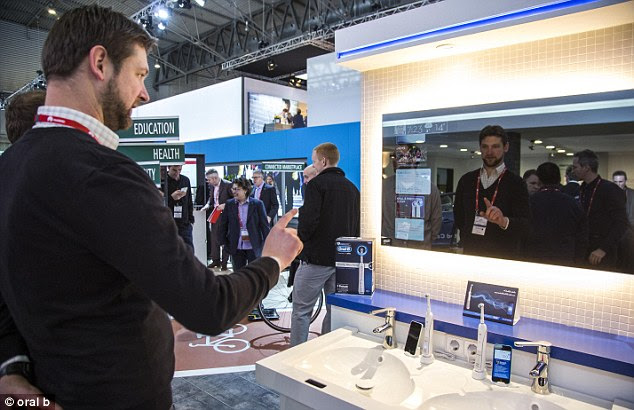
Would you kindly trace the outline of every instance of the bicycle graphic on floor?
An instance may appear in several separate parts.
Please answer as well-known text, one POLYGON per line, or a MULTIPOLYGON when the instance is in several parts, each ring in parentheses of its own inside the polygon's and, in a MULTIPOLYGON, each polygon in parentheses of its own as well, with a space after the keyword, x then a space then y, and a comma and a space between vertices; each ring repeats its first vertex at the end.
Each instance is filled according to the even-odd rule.
POLYGON ((232 328, 217 336, 212 336, 204 335, 197 332, 197 338, 205 338, 205 343, 189 343, 189 347, 213 347, 216 352, 223 353, 239 353, 249 349, 250 345, 249 341, 233 337, 247 331, 247 326, 242 324, 237 324, 232 328), (218 339, 212 339, 216 337, 218 339))

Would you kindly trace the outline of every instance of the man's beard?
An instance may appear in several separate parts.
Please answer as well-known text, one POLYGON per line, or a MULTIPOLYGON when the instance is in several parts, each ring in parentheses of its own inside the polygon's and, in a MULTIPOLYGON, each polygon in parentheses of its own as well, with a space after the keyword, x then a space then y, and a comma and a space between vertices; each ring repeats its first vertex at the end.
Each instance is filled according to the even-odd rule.
POLYGON ((492 168, 497 167, 503 162, 504 158, 505 157, 500 157, 502 158, 497 158, 491 159, 483 158, 483 163, 484 161, 485 166, 492 168))
POLYGON ((106 89, 102 96, 102 106, 104 121, 104 125, 113 131, 116 131, 130 128, 132 121, 129 115, 129 110, 119 96, 119 91, 114 78, 111 78, 106 86, 106 89))

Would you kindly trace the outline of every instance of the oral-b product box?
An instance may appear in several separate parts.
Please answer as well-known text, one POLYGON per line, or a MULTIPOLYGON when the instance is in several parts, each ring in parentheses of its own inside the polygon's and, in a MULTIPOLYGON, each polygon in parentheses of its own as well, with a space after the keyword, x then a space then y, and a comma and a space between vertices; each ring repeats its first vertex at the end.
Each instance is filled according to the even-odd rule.
POLYGON ((373 256, 373 239, 367 239, 355 237, 339 237, 336 241, 336 293, 342 293, 368 295, 372 295, 374 291, 373 256))

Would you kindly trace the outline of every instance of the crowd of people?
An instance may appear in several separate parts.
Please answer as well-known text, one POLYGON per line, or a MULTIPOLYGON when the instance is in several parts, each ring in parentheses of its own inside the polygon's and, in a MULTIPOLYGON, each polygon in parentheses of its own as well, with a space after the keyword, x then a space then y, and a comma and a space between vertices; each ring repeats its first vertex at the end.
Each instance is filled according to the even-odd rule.
POLYGON ((522 179, 507 168, 503 158, 510 147, 506 131, 501 126, 487 126, 481 130, 479 138, 483 167, 463 175, 457 186, 454 208, 454 219, 464 253, 599 269, 634 273, 633 251, 634 245, 633 221, 634 215, 633 190, 626 186, 627 176, 623 171, 614 171, 611 182, 598 175, 599 160, 597 155, 589 149, 574 153, 572 166, 566 171, 566 185, 562 185, 559 167, 554 163, 546 162, 531 170, 526 171, 522 179))
MULTIPOLYGON (((231 182, 223 180, 213 168, 205 174, 211 191, 205 208, 211 217, 220 214, 209 229, 212 262, 206 267, 192 253, 191 225, 193 221, 190 183, 177 165, 170 166, 167 177, 167 205, 144 170, 117 150, 117 131, 131 126, 131 109, 150 99, 143 81, 148 73, 147 56, 156 41, 139 25, 113 10, 95 5, 76 8, 57 19, 43 46, 42 65, 49 85, 46 92, 29 93, 11 102, 7 114, 7 131, 13 145, 0 158, 0 174, 7 176, 0 187, 0 388, 0 394, 47 394, 66 409, 169 409, 172 405, 171 382, 174 371, 173 333, 167 312, 191 331, 217 335, 243 319, 278 282, 279 275, 297 256, 300 261, 294 280, 291 345, 306 342, 311 311, 321 291, 335 292, 335 238, 360 235, 360 192, 338 165, 341 153, 333 143, 321 143, 312 150, 312 165, 304 169, 305 199, 299 213, 297 231, 286 227, 298 210, 289 211, 274 224, 279 205, 275 188, 265 183, 262 171, 253 172, 253 182, 243 176, 231 182), (209 267, 227 268, 229 255, 234 263, 232 275, 215 275, 209 267)), ((571 176, 582 182, 576 197, 565 192, 556 164, 543 163, 530 175, 531 196, 525 182, 505 167, 504 156, 510 146, 506 133, 500 126, 487 126, 479 133, 483 167, 463 175, 458 184, 454 212, 465 253, 515 258, 528 248, 536 259, 581 266, 586 265, 612 270, 631 265, 633 203, 634 191, 627 187, 627 174, 617 170, 609 181, 598 176, 598 157, 588 149, 574 155, 571 176)), ((330 305, 321 332, 330 331, 330 305)))

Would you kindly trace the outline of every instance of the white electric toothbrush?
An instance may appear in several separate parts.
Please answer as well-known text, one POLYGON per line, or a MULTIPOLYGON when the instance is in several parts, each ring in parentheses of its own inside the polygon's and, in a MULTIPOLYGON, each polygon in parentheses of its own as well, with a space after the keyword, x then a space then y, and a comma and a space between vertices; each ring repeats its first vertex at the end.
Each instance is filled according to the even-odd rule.
POLYGON ((427 299, 427 309, 425 315, 424 333, 423 340, 422 349, 422 353, 420 361, 423 364, 430 364, 434 361, 433 348, 434 348, 433 341, 433 333, 434 321, 433 314, 431 310, 431 299, 429 294, 424 294, 427 299))
POLYGON ((482 380, 486 378, 486 356, 487 334, 487 326, 484 321, 484 305, 485 304, 481 303, 477 306, 480 308, 480 322, 478 326, 478 335, 476 355, 474 366, 472 373, 472 377, 477 380, 482 380))
POLYGON ((360 257, 358 268, 358 293, 363 295, 365 292, 365 269, 363 257, 367 252, 367 248, 364 246, 359 246, 357 249, 357 253, 360 257))

